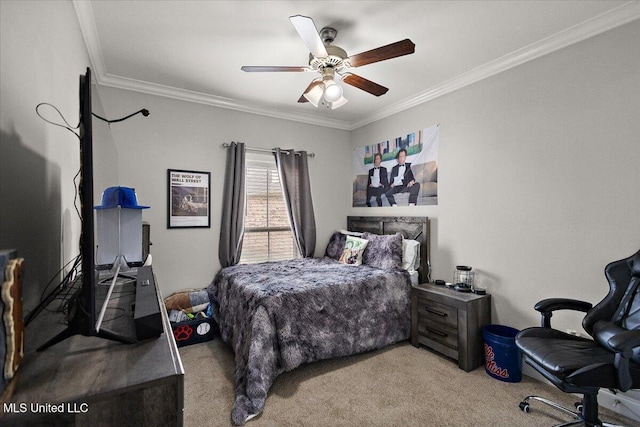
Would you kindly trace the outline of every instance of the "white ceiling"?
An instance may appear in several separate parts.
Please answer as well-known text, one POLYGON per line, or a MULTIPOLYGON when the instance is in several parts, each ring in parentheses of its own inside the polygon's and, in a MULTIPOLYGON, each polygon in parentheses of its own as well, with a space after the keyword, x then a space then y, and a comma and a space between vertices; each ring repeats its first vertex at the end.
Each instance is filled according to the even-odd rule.
POLYGON ((75 0, 74 4, 98 84, 150 93, 239 110, 344 129, 354 129, 584 39, 640 18, 639 1, 343 1, 85 1, 75 0), (388 93, 378 98, 344 83, 344 95, 350 102, 336 110, 317 109, 309 103, 297 103, 298 98, 316 75, 311 73, 245 73, 240 70, 241 65, 277 65, 296 66, 308 64, 308 51, 288 18, 298 14, 312 17, 318 29, 330 25, 339 31, 334 43, 352 55, 410 37, 416 46, 414 54, 355 68, 355 73, 389 88, 388 93))

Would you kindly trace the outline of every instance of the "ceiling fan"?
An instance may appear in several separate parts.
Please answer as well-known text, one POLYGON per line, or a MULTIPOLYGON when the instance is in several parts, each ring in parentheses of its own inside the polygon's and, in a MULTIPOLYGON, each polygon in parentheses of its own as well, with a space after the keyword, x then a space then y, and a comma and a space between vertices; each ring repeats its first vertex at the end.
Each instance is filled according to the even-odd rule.
POLYGON ((299 99, 298 103, 311 102, 316 108, 320 105, 327 108, 334 109, 344 105, 347 101, 340 86, 335 83, 336 76, 346 83, 379 97, 387 92, 387 88, 350 72, 354 68, 389 59, 414 53, 415 45, 411 40, 407 39, 354 55, 350 56, 341 48, 332 44, 338 32, 332 27, 324 27, 319 33, 311 17, 296 15, 289 18, 310 52, 308 66, 244 66, 240 68, 246 72, 318 72, 320 76, 312 81, 299 99))

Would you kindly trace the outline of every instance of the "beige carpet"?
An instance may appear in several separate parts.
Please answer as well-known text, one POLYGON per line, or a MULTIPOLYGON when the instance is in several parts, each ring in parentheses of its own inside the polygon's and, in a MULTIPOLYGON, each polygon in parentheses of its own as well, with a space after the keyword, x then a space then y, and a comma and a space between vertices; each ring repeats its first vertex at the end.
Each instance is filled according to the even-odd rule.
MULTIPOLYGON (((507 383, 488 376, 482 367, 468 373, 458 368, 455 362, 423 348, 415 348, 407 341, 373 352, 332 360, 321 361, 302 366, 277 378, 270 391, 263 414, 245 424, 250 427, 273 426, 548 426, 568 419, 534 401, 529 415, 519 410, 518 404, 526 395, 539 394, 571 408, 576 400, 574 396, 564 394, 553 387, 525 377, 518 383, 507 383)), ((180 351, 185 370, 185 426, 231 426, 230 413, 234 398, 234 358, 230 348, 217 337, 214 341, 183 347, 180 351)), ((601 408, 601 420, 631 426, 631 421, 601 408)))

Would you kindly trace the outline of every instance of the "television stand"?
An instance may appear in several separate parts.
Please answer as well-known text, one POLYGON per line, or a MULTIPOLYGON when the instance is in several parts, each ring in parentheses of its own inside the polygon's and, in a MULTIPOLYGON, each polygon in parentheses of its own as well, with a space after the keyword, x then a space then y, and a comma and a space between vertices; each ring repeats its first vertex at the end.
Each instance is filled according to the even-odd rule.
MULTIPOLYGON (((92 336, 74 335, 42 352, 35 351, 36 346, 59 329, 60 314, 43 311, 25 330, 25 356, 18 370, 18 380, 13 397, 3 405, 3 415, 0 411, 0 422, 1 426, 48 425, 159 425, 182 426, 184 401, 184 371, 160 293, 154 280, 152 286, 156 288, 161 314, 163 331, 159 337, 131 344, 124 344, 92 336), (48 412, 32 412, 32 405, 40 404, 52 409, 48 412)), ((121 297, 113 299, 128 307, 132 303, 133 293, 123 288, 121 297)), ((114 322, 123 318, 110 310, 104 323, 115 330, 114 322)), ((133 323, 128 319, 132 335, 135 336, 133 323)))
MULTIPOLYGON (((69 326, 64 330, 39 347, 38 347, 37 351, 43 351, 52 346, 58 343, 75 335, 82 335, 82 332, 76 327, 69 326)), ((136 342, 136 338, 129 337, 112 332, 103 329, 95 334, 93 336, 123 343, 132 343, 136 342)))
MULTIPOLYGON (((77 298, 81 298, 80 289, 78 290, 71 299, 73 314, 67 328, 62 331, 40 346, 37 351, 43 351, 50 347, 63 341, 75 335, 88 335, 87 321, 83 318, 86 317, 77 307, 77 298)), ((95 336, 101 338, 126 343, 133 343, 137 341, 135 335, 128 335, 120 334, 104 329, 102 329, 96 333, 91 333, 91 336, 95 336)), ((108 300, 104 303, 107 304, 108 300)))

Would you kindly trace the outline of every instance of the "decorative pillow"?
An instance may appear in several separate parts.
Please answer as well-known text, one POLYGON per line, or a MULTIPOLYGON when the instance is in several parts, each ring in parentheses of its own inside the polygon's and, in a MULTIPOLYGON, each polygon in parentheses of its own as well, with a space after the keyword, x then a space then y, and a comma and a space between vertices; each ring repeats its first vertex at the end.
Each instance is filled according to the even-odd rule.
POLYGON ((363 254, 369 242, 365 239, 348 235, 350 236, 346 236, 345 247, 339 261, 344 264, 357 266, 362 264, 363 254))
POLYGON ((397 270, 401 269, 402 263, 402 242, 403 238, 401 233, 397 233, 393 235, 378 235, 365 232, 362 237, 370 241, 363 256, 363 264, 386 270, 397 270))
POLYGON ((407 239, 403 239, 402 244, 403 251, 402 258, 402 264, 401 269, 409 271, 414 271, 418 269, 420 264, 420 242, 415 240, 407 239))
POLYGON ((325 252, 325 256, 337 260, 339 260, 343 252, 345 247, 346 235, 340 232, 336 231, 332 235, 326 248, 325 252))
POLYGON ((361 237, 363 233, 359 232, 350 231, 342 229, 335 232, 332 235, 325 251, 325 256, 337 260, 339 260, 344 250, 345 246, 346 237, 349 235, 357 237, 361 237))

